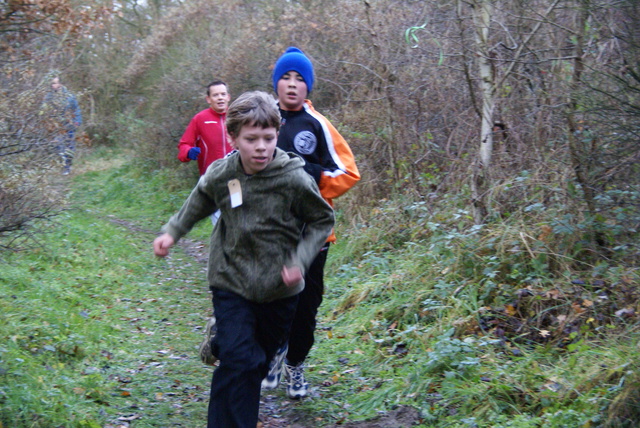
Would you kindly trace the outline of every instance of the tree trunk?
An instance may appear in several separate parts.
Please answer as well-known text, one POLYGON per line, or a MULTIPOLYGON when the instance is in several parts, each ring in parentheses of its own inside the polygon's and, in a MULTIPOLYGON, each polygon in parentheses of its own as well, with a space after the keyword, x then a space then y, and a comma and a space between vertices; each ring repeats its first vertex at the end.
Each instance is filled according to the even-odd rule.
POLYGON ((493 152, 493 121, 496 89, 495 70, 491 55, 491 50, 489 44, 489 32, 493 7, 492 0, 473 0, 473 17, 476 33, 476 46, 482 98, 482 106, 480 110, 481 122, 480 145, 478 157, 473 166, 472 187, 473 215, 476 225, 484 222, 488 212, 485 199, 491 184, 491 160, 493 152))
POLYGON ((375 29, 374 21, 371 16, 371 5, 368 0, 364 0, 365 12, 372 42, 373 49, 378 58, 376 74, 380 78, 379 89, 379 93, 384 94, 386 100, 387 118, 389 122, 387 147, 388 149, 391 175, 395 183, 402 181, 398 167, 399 161, 399 146, 398 135, 395 117, 396 117, 395 97, 393 91, 393 85, 397 78, 394 71, 390 67, 385 60, 384 56, 378 35, 375 29))
POLYGON ((597 224, 596 194, 591 176, 592 163, 597 154, 597 138, 591 136, 589 145, 578 139, 580 131, 576 117, 579 113, 578 108, 578 93, 584 69, 584 44, 585 30, 589 16, 588 2, 584 2, 579 12, 576 30, 572 78, 570 84, 570 89, 566 112, 568 144, 573 168, 577 182, 580 184, 587 211, 594 222, 595 226, 592 237, 596 245, 604 254, 608 254, 605 235, 599 228, 597 224))
POLYGON ((475 2, 474 9, 474 19, 476 31, 477 52, 479 73, 481 80, 482 106, 481 113, 481 132, 480 159, 485 170, 489 170, 493 149, 493 120, 495 104, 496 85, 495 78, 494 66, 492 62, 489 44, 489 32, 492 13, 492 7, 491 0, 480 0, 475 2))

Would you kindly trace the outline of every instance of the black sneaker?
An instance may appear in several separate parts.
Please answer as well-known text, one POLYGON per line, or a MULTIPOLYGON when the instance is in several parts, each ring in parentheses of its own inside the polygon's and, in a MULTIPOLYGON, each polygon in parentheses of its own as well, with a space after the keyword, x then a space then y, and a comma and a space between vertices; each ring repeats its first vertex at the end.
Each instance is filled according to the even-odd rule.
POLYGON ((204 364, 212 366, 215 364, 218 359, 212 352, 211 343, 216 334, 217 330, 216 325, 216 320, 215 316, 209 317, 209 319, 205 327, 205 337, 202 342, 199 348, 199 354, 200 358, 204 364))

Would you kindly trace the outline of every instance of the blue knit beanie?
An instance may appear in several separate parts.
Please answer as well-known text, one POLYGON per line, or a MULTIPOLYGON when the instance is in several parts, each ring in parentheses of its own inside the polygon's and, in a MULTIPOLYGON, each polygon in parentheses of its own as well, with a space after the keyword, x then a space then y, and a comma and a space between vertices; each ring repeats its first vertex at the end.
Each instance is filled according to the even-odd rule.
POLYGON ((274 68, 272 77, 274 90, 277 95, 277 83, 284 74, 290 71, 295 71, 301 75, 307 86, 309 94, 312 90, 314 81, 314 72, 312 63, 304 53, 299 49, 295 47, 289 47, 281 57, 276 62, 274 68))

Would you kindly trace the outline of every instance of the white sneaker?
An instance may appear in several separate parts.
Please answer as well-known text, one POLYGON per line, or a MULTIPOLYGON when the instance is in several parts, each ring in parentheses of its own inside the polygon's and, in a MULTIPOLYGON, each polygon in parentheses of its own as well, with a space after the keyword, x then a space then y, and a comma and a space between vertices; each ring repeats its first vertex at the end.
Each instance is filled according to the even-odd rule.
POLYGON ((309 383, 305 381, 304 372, 304 367, 303 362, 295 366, 285 364, 285 379, 287 382, 287 395, 293 399, 299 399, 307 395, 309 383))
POLYGON ((263 380, 261 385, 263 389, 269 390, 274 389, 279 385, 283 369, 283 362, 288 350, 288 343, 286 343, 278 349, 269 366, 269 372, 263 380))

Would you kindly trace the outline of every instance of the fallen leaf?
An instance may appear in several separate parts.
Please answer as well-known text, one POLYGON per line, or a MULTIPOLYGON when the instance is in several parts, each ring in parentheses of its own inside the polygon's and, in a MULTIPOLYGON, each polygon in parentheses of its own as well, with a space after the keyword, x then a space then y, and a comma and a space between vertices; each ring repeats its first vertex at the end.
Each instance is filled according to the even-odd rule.
POLYGON ((125 421, 132 421, 140 418, 142 416, 138 415, 134 414, 135 415, 127 416, 123 416, 118 418, 118 420, 125 421))
POLYGON ((538 235, 538 240, 543 241, 547 238, 550 233, 551 235, 552 229, 549 225, 542 225, 541 228, 541 232, 539 236, 538 235))
POLYGON ((560 291, 556 289, 557 290, 550 290, 545 293, 545 295, 547 298, 558 299, 560 295, 560 291))
POLYGON ((635 310, 632 308, 623 308, 625 309, 621 309, 615 312, 615 315, 619 317, 630 317, 634 315, 635 314, 635 310))
POLYGON ((397 344, 393 350, 393 353, 397 355, 404 355, 408 353, 408 350, 405 344, 397 344))
POLYGON ((551 381, 544 385, 544 388, 548 389, 554 392, 558 392, 562 387, 559 383, 551 381))
POLYGON ((580 314, 585 312, 585 309, 579 304, 575 302, 573 302, 572 305, 573 310, 577 313, 580 314))

